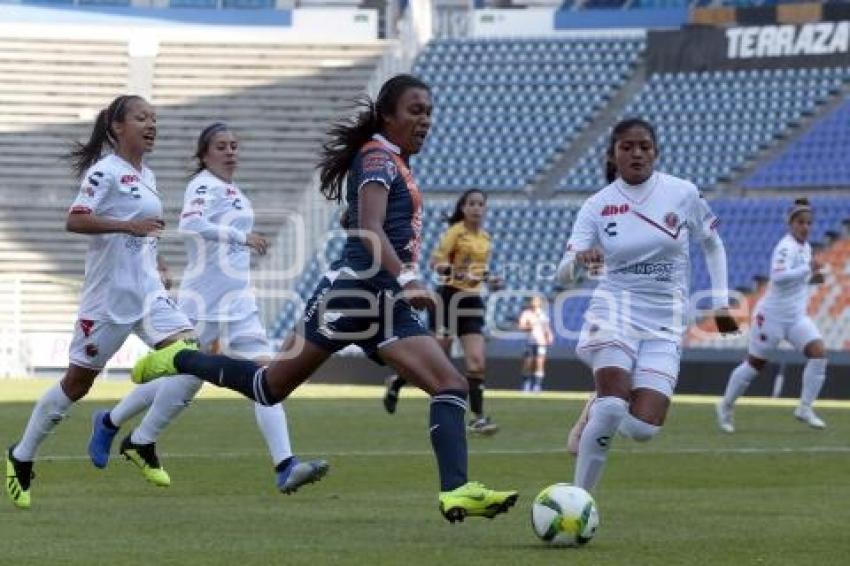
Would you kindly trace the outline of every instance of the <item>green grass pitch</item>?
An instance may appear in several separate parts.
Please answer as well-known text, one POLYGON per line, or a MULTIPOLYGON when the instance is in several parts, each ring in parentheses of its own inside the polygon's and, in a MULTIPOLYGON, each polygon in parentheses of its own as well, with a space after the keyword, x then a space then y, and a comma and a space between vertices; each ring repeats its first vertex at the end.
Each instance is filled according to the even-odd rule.
MULTIPOLYGON (((163 436, 159 451, 174 484, 166 489, 146 485, 137 470, 116 456, 103 472, 90 466, 85 452, 91 411, 111 404, 104 399, 82 403, 43 446, 30 511, 17 511, 5 498, 0 507, 0 563, 18 566, 23 564, 266 565, 376 565, 689 564, 721 565, 848 564, 850 553, 850 408, 839 404, 819 410, 830 428, 815 432, 792 419, 790 406, 740 405, 737 416, 738 434, 725 436, 715 429, 713 407, 706 402, 675 402, 663 434, 645 446, 617 438, 597 497, 602 523, 596 539, 583 549, 548 549, 534 537, 529 520, 531 499, 547 484, 571 480, 573 461, 564 448, 567 432, 581 405, 577 399, 492 396, 487 408, 503 430, 492 438, 469 438, 471 477, 499 489, 517 488, 522 494, 513 511, 494 520, 474 519, 452 526, 438 514, 436 470, 427 434, 427 401, 418 394, 404 397, 395 416, 384 414, 376 388, 320 389, 312 395, 308 390, 287 404, 294 448, 299 455, 327 457, 332 467, 327 478, 288 497, 274 491, 272 470, 249 403, 232 397, 199 399, 163 436)), ((0 382, 0 441, 5 447, 19 436, 31 409, 32 401, 14 401, 10 389, 31 387, 24 381, 0 382)))

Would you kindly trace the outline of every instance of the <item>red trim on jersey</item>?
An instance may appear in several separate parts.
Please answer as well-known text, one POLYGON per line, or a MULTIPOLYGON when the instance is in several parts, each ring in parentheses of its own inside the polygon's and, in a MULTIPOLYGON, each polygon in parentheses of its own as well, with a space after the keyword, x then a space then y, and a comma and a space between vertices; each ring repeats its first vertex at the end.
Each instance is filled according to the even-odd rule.
POLYGON ((403 179, 410 195, 413 211, 411 222, 413 232, 413 236, 406 246, 412 255, 412 262, 418 262, 421 246, 422 214, 422 194, 409 168, 402 158, 391 150, 384 144, 377 140, 372 140, 364 145, 361 149, 361 153, 378 148, 387 152, 392 159, 403 179))
POLYGON ((632 212, 641 219, 655 227, 675 240, 677 240, 680 234, 682 228, 685 224, 680 224, 676 231, 672 232, 668 230, 651 219, 645 216, 639 212, 633 210, 632 212))

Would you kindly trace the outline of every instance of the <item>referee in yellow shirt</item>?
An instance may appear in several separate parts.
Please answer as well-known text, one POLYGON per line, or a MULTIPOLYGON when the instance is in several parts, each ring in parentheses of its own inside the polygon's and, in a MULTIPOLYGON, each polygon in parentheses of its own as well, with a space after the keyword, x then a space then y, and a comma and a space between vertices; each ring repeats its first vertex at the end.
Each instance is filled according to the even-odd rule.
MULTIPOLYGON (((469 189, 458 200, 453 213, 448 220, 450 226, 443 235, 437 248, 432 255, 430 265, 439 274, 441 283, 437 289, 436 308, 429 312, 429 326, 448 355, 454 336, 460 340, 464 352, 469 390, 470 408, 474 416, 467 427, 470 432, 485 435, 492 435, 499 429, 483 411, 483 399, 485 368, 485 342, 483 334, 485 305, 481 295, 483 285, 486 281, 492 286, 498 286, 500 282, 488 274, 488 262, 491 250, 490 236, 482 227, 486 210, 486 195, 478 189, 469 189)), ((400 389, 404 384, 404 380, 397 376, 390 379, 384 399, 385 408, 392 414, 395 410, 400 389)))

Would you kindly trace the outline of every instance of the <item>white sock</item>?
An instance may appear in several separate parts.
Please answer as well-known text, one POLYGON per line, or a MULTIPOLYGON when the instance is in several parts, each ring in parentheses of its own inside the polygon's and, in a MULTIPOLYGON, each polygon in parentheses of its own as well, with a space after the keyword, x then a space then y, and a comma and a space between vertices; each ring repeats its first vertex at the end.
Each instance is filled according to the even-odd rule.
POLYGON ((591 492, 596 486, 601 476, 610 446, 615 434, 627 412, 627 402, 617 397, 607 396, 596 399, 590 409, 588 421, 581 436, 575 471, 574 484, 591 492))
POLYGON ((621 422, 618 431, 624 437, 640 442, 645 442, 650 440, 659 433, 662 427, 650 424, 636 418, 631 413, 627 413, 621 422))
POLYGON ((121 399, 109 413, 110 419, 113 424, 118 427, 152 405, 157 392, 164 380, 158 379, 136 386, 131 392, 121 399))
POLYGON ((723 399, 723 403, 726 408, 732 408, 737 400, 747 389, 759 372, 754 368, 745 360, 734 369, 731 374, 727 385, 723 399))
POLYGON ((152 404, 137 428, 131 433, 131 443, 144 445, 156 442, 159 436, 172 420, 178 416, 189 404, 203 384, 202 380, 190 375, 180 374, 161 378, 162 383, 157 390, 152 404))
POLYGON ((806 364, 803 371, 802 380, 801 405, 811 407, 818 396, 825 380, 825 374, 827 363, 827 358, 810 358, 806 364))
POLYGON ((35 405, 23 435, 13 451, 14 458, 21 461, 34 461, 39 446, 50 432, 67 416, 67 411, 74 402, 66 396, 58 381, 42 395, 35 405))
POLYGON ((270 406, 265 406, 254 402, 255 415, 258 426, 267 444, 274 466, 292 456, 292 452, 285 413, 282 403, 270 406))

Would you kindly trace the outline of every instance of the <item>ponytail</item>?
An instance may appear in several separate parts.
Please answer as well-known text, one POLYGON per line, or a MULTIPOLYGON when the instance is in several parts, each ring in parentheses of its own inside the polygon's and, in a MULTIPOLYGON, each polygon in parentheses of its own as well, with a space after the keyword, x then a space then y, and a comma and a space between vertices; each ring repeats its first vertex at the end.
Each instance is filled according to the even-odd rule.
POLYGON ((355 100, 355 108, 361 108, 353 120, 345 120, 334 123, 327 133, 329 139, 322 144, 321 157, 318 165, 320 181, 320 191, 327 200, 341 202, 343 193, 343 185, 350 166, 362 146, 366 144, 379 129, 381 121, 378 116, 376 109, 376 105, 369 97, 365 95, 355 100))
POLYGON ((408 74, 400 74, 391 78, 384 83, 374 101, 365 95, 355 100, 355 109, 359 109, 354 118, 335 122, 327 132, 328 140, 323 142, 318 165, 320 184, 320 191, 327 200, 340 202, 343 197, 343 186, 348 170, 363 145, 369 142, 374 134, 383 132, 385 117, 395 114, 399 100, 408 88, 421 88, 430 92, 430 87, 420 79, 408 74))
POLYGON ((91 133, 86 143, 74 142, 73 147, 66 157, 71 163, 72 170, 77 178, 81 177, 92 165, 100 159, 105 145, 114 150, 117 141, 112 126, 114 122, 124 122, 129 102, 134 99, 143 100, 137 95, 122 95, 117 97, 105 108, 98 113, 91 133))

